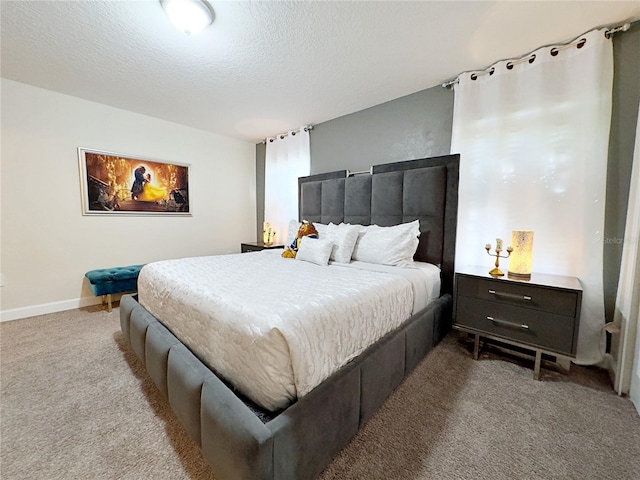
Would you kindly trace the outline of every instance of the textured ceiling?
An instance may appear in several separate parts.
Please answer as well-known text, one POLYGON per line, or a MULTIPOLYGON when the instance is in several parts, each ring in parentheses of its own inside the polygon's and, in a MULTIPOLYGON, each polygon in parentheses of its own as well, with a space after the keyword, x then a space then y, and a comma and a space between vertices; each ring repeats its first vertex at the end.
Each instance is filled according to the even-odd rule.
POLYGON ((437 85, 463 71, 485 67, 498 60, 518 56, 550 43, 569 40, 594 27, 640 19, 640 2, 607 1, 537 2, 502 1, 342 2, 309 1, 305 2, 225 1, 209 0, 217 15, 213 25, 198 36, 188 37, 174 28, 157 1, 5 1, 0 2, 1 28, 1 77, 217 133, 257 142, 265 137, 305 124, 316 124, 437 85))

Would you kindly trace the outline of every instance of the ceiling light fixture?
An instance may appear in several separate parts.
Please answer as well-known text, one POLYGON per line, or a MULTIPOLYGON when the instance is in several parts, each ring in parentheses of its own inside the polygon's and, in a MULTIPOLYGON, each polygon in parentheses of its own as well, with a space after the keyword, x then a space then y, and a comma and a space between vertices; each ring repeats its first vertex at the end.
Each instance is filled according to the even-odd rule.
POLYGON ((187 35, 198 34, 213 22, 215 14, 212 8, 206 0, 160 0, 160 3, 174 25, 180 30, 186 33, 187 35))

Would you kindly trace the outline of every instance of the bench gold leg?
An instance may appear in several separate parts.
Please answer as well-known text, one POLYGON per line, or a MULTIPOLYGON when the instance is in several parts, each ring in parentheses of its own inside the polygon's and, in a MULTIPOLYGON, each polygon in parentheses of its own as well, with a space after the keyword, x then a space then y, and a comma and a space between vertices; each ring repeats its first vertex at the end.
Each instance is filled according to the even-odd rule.
POLYGON ((112 303, 111 294, 107 294, 108 311, 109 313, 112 312, 112 303))

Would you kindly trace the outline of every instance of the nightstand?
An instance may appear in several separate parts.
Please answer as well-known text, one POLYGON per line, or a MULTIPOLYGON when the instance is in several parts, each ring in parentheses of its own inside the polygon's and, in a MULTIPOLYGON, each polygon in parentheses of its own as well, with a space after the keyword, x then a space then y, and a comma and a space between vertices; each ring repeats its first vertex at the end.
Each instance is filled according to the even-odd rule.
POLYGON ((252 252, 259 251, 267 249, 283 249, 285 245, 277 245, 275 244, 267 246, 261 240, 256 242, 251 242, 241 243, 241 253, 252 252))
POLYGON ((534 379, 539 379, 542 354, 555 357, 557 362, 565 359, 568 368, 570 358, 575 358, 578 336, 582 294, 582 288, 577 278, 533 273, 530 280, 518 280, 507 277, 493 277, 488 274, 489 267, 468 267, 456 270, 454 294, 454 319, 453 328, 475 335, 474 344, 474 358, 478 359, 480 337, 493 340, 535 353, 534 379))

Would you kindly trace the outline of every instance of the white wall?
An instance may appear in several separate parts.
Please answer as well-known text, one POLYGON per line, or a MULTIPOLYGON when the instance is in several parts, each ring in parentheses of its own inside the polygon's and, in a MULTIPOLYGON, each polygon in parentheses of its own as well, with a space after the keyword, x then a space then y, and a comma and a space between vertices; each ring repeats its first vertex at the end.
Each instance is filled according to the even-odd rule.
POLYGON ((1 272, 4 286, 0 288, 1 318, 7 320, 72 308, 97 302, 86 284, 84 273, 92 269, 143 263, 170 258, 240 252, 240 242, 256 238, 255 144, 241 141, 3 79, 1 83, 1 272), (190 195, 191 217, 135 216, 82 216, 78 151, 79 146, 177 163, 190 164, 190 195))

